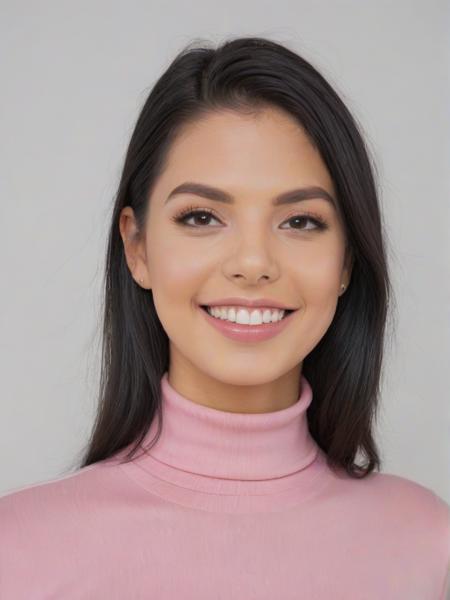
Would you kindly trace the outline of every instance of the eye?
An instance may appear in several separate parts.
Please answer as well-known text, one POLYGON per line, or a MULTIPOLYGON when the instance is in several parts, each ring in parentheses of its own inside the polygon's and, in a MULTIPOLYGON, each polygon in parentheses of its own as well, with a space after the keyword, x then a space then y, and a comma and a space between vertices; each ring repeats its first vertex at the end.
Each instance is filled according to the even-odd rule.
POLYGON ((297 229, 301 231, 322 230, 328 229, 328 226, 326 222, 322 217, 318 215, 313 213, 309 213, 305 212, 305 213, 292 216, 285 222, 287 223, 295 221, 298 223, 300 222, 308 221, 314 224, 313 228, 306 229, 299 227, 295 227, 292 229, 297 229))
POLYGON ((206 209, 197 210, 193 207, 189 207, 184 209, 175 215, 172 220, 183 225, 190 227, 201 227, 206 224, 208 224, 211 218, 218 220, 214 215, 213 211, 206 209), (197 219, 199 215, 203 215, 203 219, 199 221, 202 225, 191 224, 186 222, 190 219, 197 219))
MULTIPOLYGON (((182 210, 171 219, 175 222, 188 227, 199 228, 206 228, 212 218, 220 223, 222 222, 215 216, 213 211, 209 209, 196 209, 193 205, 182 210), (189 219, 193 219, 194 223, 187 223, 189 219), (194 222, 198 218, 197 223, 194 222)), ((314 213, 304 212, 306 213, 295 215, 286 220, 285 223, 294 222, 300 223, 305 221, 313 223, 314 227, 310 228, 294 227, 289 228, 300 231, 321 231, 329 228, 326 222, 321 216, 314 213)))

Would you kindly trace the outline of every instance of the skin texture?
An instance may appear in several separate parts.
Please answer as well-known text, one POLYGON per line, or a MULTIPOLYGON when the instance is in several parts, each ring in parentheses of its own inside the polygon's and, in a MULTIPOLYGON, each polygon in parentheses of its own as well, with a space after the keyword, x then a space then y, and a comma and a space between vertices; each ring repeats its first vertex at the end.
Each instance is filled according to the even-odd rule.
POLYGON ((319 185, 336 198, 336 192, 326 166, 301 127, 290 115, 275 107, 267 107, 252 116, 229 110, 215 111, 184 127, 171 147, 166 168, 158 179, 151 195, 145 231, 137 232, 133 210, 128 206, 122 210, 119 224, 128 266, 133 277, 143 288, 152 289, 156 310, 170 341, 169 381, 177 391, 198 404, 229 412, 263 413, 287 408, 299 399, 302 362, 324 335, 332 322, 343 282, 347 288, 351 272, 350 260, 346 260, 346 241, 343 225, 335 208, 321 197, 274 207, 271 200, 280 193, 303 186, 319 185), (208 323, 198 305, 229 296, 256 298, 267 297, 298 308, 289 326, 270 340, 253 343, 233 341, 224 336, 208 323), (220 188, 233 195, 234 204, 225 204, 190 194, 177 195, 165 204, 167 197, 175 187, 186 181, 194 181, 220 188), (187 217, 187 225, 177 224, 171 218, 189 206, 214 211, 213 217, 187 217), (327 222, 328 229, 321 231, 309 219, 291 220, 307 211, 315 212, 327 222))

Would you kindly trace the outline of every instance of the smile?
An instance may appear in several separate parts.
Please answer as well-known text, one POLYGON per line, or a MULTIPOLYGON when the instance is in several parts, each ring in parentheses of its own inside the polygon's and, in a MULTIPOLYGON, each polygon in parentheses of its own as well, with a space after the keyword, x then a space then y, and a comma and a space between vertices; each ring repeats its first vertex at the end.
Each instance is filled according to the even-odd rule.
POLYGON ((206 306, 204 307, 208 312, 209 314, 216 318, 247 325, 259 325, 266 323, 277 322, 285 317, 290 311, 281 309, 273 308, 250 309, 245 307, 235 306, 216 306, 212 307, 206 306))
POLYGON ((249 309, 241 307, 217 307, 199 306, 199 307, 209 323, 217 330, 227 337, 236 341, 249 342, 263 341, 271 338, 277 335, 287 327, 293 320, 293 316, 298 310, 285 310, 265 308, 265 309, 249 309))

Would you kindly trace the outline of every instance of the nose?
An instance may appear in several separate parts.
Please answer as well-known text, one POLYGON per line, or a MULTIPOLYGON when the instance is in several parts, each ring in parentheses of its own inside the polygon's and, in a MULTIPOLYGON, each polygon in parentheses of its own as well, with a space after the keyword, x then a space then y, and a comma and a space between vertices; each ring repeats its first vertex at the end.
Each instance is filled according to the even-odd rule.
POLYGON ((273 282, 278 278, 278 267, 276 261, 269 248, 266 234, 258 238, 246 239, 242 240, 237 251, 224 261, 223 268, 224 274, 233 281, 240 280, 248 284, 257 284, 261 279, 273 282))

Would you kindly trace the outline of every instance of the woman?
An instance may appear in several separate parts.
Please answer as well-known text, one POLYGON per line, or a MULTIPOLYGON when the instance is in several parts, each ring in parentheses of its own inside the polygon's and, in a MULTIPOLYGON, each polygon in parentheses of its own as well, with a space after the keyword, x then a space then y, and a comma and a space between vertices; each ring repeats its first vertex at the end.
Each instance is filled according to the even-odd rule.
POLYGON ((379 472, 381 463, 372 430, 377 407, 388 302, 391 294, 380 208, 370 160, 357 124, 337 94, 312 65, 282 45, 259 37, 229 40, 217 48, 186 48, 160 77, 144 105, 131 138, 114 207, 107 253, 102 377, 98 418, 77 472, 6 495, 0 501, 2 539, 0 569, 1 597, 18 598, 298 599, 435 600, 444 598, 450 555, 448 505, 432 491, 408 479, 379 472))

